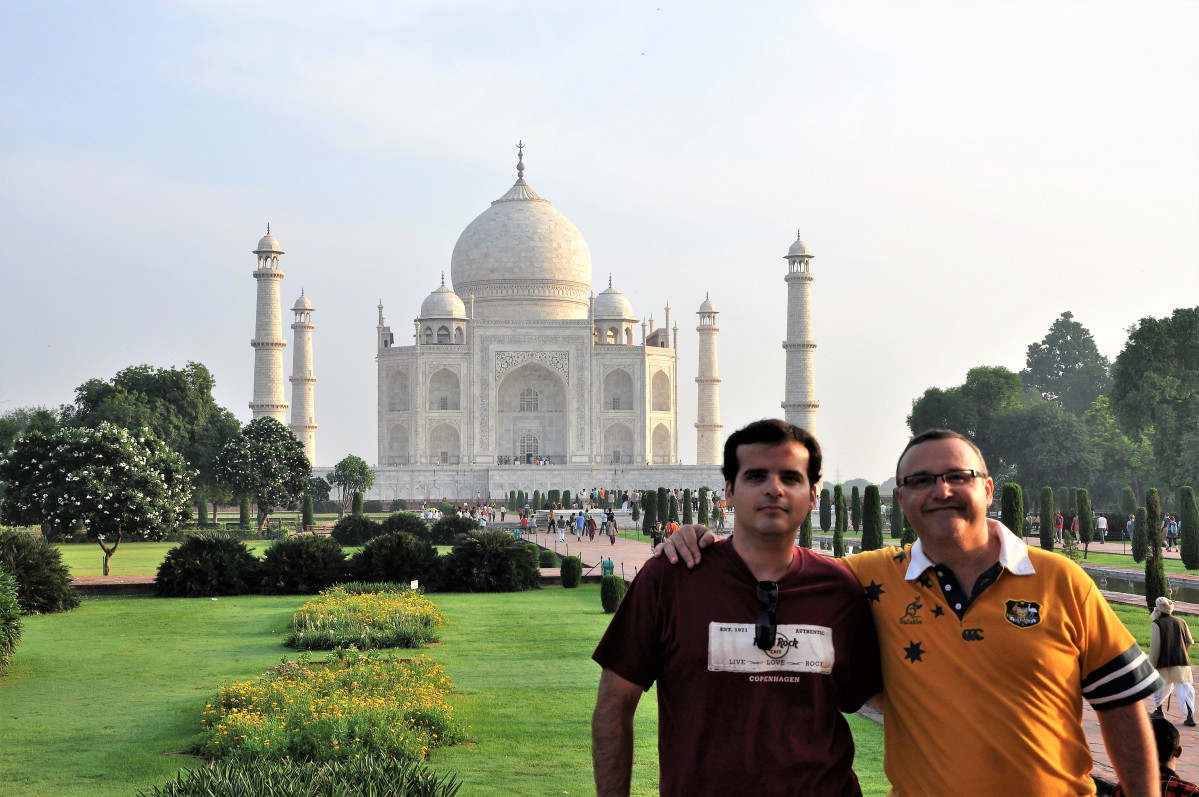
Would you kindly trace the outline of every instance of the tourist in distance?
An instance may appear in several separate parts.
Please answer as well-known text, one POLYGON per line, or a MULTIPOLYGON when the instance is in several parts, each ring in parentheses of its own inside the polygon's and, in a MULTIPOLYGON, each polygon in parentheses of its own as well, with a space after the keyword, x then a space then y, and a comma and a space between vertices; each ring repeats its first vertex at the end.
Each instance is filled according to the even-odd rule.
POLYGON ((820 478, 821 454, 815 439, 803 429, 777 420, 756 422, 731 435, 725 444, 723 469, 728 497, 737 509, 734 536, 709 550, 708 564, 692 573, 652 559, 638 572, 593 657, 603 668, 593 722, 594 769, 598 796, 629 795, 633 747, 633 717, 642 693, 658 682, 660 793, 667 795, 860 795, 853 769, 854 741, 842 712, 856 711, 880 686, 877 648, 870 613, 858 584, 848 572, 815 553, 795 547, 794 530, 815 501, 814 482, 820 478))
MULTIPOLYGON (((1102 596, 1093 581, 1070 559, 1031 547, 986 514, 995 490, 980 450, 964 436, 948 430, 931 430, 913 438, 898 459, 895 496, 919 539, 912 545, 862 553, 842 560, 864 588, 878 631, 883 670, 884 768, 895 795, 997 795, 1094 794, 1091 753, 1078 711, 1083 697, 1095 708, 1108 754, 1127 794, 1148 797, 1159 793, 1148 720, 1139 703, 1163 684, 1148 660, 1102 596)), ((671 562, 700 563, 700 548, 714 543, 715 537, 701 527, 687 526, 662 547, 671 562)))
POLYGON ((1162 706, 1176 686, 1180 706, 1186 710, 1185 726, 1195 726, 1196 722, 1193 715, 1195 700, 1191 663, 1188 650, 1195 642, 1186 622, 1173 615, 1174 603, 1167 597, 1161 596, 1156 599, 1155 608, 1151 614, 1152 621, 1149 659, 1165 682, 1154 696, 1155 710, 1151 716, 1164 718, 1162 706))

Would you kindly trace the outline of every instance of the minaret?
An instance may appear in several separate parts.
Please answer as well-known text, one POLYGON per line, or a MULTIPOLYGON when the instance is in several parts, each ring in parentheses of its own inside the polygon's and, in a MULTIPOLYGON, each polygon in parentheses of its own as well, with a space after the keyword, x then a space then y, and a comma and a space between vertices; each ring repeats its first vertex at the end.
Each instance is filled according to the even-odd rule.
POLYGON ((294 322, 291 327, 294 333, 293 374, 290 379, 292 385, 291 430, 302 444, 310 464, 316 465, 315 424, 314 384, 316 380, 313 374, 312 332, 314 328, 312 321, 313 306, 303 293, 293 306, 294 322))
POLYGON ((820 404, 815 398, 814 353, 817 345, 812 336, 811 287, 813 276, 810 272, 810 262, 813 256, 798 234, 797 239, 791 246, 785 258, 788 263, 788 272, 785 278, 788 289, 787 337, 782 345, 786 352, 786 377, 785 398, 782 404, 786 421, 816 434, 816 411, 820 404))
POLYGON ((285 398, 284 369, 284 350, 287 345, 282 333, 280 294, 280 284, 284 274, 279 264, 280 256, 284 254, 268 226, 266 235, 260 240, 254 253, 258 259, 253 275, 257 282, 257 295, 255 336, 251 343, 255 353, 253 399, 249 404, 254 419, 268 416, 286 425, 286 410, 288 406, 285 398))
POLYGON ((722 426, 720 419, 719 386, 721 380, 718 374, 716 337, 719 329, 716 325, 717 309, 707 295, 698 312, 699 322, 698 375, 695 380, 698 385, 697 421, 695 425, 697 432, 697 465, 721 465, 722 451, 720 443, 720 433, 722 426))

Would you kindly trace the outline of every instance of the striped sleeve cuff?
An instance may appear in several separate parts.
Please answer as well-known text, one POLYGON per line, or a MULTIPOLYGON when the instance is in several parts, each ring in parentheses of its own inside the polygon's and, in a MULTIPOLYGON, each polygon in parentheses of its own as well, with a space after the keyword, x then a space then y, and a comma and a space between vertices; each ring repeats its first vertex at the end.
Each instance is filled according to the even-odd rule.
POLYGON ((1134 643, 1130 648, 1106 664, 1084 677, 1082 684, 1083 695, 1095 710, 1101 711, 1135 703, 1151 695, 1164 683, 1142 650, 1134 643))

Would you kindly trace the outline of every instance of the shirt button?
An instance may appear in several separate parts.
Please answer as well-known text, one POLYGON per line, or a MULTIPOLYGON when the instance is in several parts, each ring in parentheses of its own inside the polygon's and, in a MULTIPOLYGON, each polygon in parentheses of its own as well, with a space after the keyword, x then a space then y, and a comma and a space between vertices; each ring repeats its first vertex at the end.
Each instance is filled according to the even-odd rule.
POLYGON ((947 585, 944 586, 944 590, 948 592, 949 591, 952 589, 952 586, 947 584, 947 585))
POLYGON ((960 603, 956 603, 958 604, 955 604, 955 610, 960 610, 962 607, 960 603))

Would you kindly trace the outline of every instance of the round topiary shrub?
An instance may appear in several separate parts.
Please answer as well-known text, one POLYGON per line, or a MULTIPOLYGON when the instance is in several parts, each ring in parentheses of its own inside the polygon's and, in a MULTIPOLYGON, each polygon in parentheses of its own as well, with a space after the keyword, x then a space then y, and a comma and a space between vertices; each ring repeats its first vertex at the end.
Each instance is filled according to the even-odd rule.
MULTIPOLYGON (((62 563, 60 551, 37 535, 11 531, 0 532, 0 564, 17 583, 17 599, 22 613, 52 613, 71 610, 78 607, 80 602, 78 595, 72 586, 69 569, 62 563)), ((97 547, 96 554, 98 562, 103 555, 97 547)))
POLYGON ((506 531, 476 529, 461 537, 446 560, 446 589, 469 592, 501 592, 520 591, 535 586, 533 574, 540 574, 536 567, 537 560, 531 554, 526 544, 516 540, 506 531))
POLYGON ((407 510, 408 506, 405 499, 397 498, 391 502, 390 506, 388 511, 393 513, 407 510))
POLYGON ((479 529, 478 523, 466 515, 447 515, 432 524, 431 531, 431 538, 434 545, 454 545, 458 543, 460 537, 472 531, 479 529))
POLYGON ((381 525, 377 522, 361 514, 349 514, 338 520, 331 530, 332 537, 343 546, 359 546, 383 533, 381 525))
POLYGON ((367 514, 375 514, 384 512, 382 500, 371 499, 362 501, 362 511, 367 514))
POLYGON ((615 575, 606 575, 601 578, 601 603, 605 613, 614 613, 625 593, 626 586, 623 577, 615 575))
POLYGON ((309 535, 299 535, 278 541, 267 549, 261 563, 260 591, 265 594, 315 594, 344 579, 348 571, 345 553, 339 543, 332 538, 309 535))
POLYGON ((158 569, 156 579, 158 593, 163 596, 186 597, 211 597, 252 593, 258 591, 260 564, 243 541, 222 533, 204 532, 190 536, 181 544, 168 553, 158 569))
POLYGON ((429 540, 431 539, 429 525, 416 514, 405 512, 394 512, 381 522, 382 533, 387 534, 401 532, 411 534, 419 538, 429 540))
POLYGON ((561 559, 561 577, 563 588, 576 588, 580 585, 582 573, 582 562, 579 556, 567 556, 561 559))
POLYGON ((555 551, 548 549, 540 549, 539 554, 539 567, 559 567, 559 558, 555 551))
POLYGON ((0 565, 0 674, 5 670, 21 637, 21 612, 17 597, 17 585, 15 579, 0 565))
POLYGON ((395 532, 377 537, 367 542, 364 548, 352 557, 349 564, 353 577, 361 581, 407 584, 416 579, 426 591, 433 591, 441 587, 443 580, 443 563, 436 550, 429 541, 405 532, 395 532))

